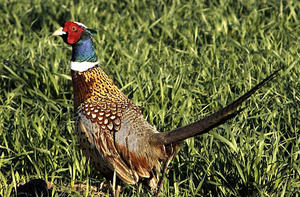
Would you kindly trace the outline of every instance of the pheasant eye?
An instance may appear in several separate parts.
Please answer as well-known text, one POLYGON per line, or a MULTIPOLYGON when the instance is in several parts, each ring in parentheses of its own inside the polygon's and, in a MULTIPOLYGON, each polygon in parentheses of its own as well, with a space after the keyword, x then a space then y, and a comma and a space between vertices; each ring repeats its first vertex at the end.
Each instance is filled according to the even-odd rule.
POLYGON ((74 31, 76 31, 78 29, 74 26, 72 26, 71 30, 74 31))

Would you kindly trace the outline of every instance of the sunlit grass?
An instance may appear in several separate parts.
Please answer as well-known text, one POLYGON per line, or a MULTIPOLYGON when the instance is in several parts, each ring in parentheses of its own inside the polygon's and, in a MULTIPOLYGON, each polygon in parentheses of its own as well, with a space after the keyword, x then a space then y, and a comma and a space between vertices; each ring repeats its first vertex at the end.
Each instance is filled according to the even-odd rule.
MULTIPOLYGON (((57 188, 79 183, 98 186, 104 179, 86 160, 78 148, 74 131, 73 112, 73 96, 71 84, 69 64, 71 50, 62 40, 49 37, 65 20, 79 21, 99 32, 94 38, 101 67, 108 73, 122 90, 141 107, 147 120, 161 131, 166 131, 192 122, 218 110, 244 93, 281 65, 285 67, 278 77, 256 94, 244 105, 248 107, 237 117, 206 135, 187 140, 182 149, 172 164, 163 186, 162 196, 295 196, 300 188, 299 129, 300 90, 299 45, 300 26, 299 22, 300 3, 296 1, 265 1, 261 3, 254 1, 217 1, 175 2, 113 1, 104 2, 74 1, 16 1, 1 0, 0 6, 0 195, 9 196, 18 183, 40 178, 55 184, 57 188)), ((151 195, 151 192, 141 187, 125 186, 122 195, 129 196, 142 194, 151 195)))

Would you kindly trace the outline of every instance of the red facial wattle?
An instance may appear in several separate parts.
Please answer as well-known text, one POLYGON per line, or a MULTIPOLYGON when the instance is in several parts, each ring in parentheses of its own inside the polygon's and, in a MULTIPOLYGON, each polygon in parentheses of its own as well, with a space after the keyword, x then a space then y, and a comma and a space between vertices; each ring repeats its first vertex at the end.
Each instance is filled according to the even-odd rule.
POLYGON ((67 40, 68 44, 72 45, 73 44, 77 43, 80 39, 82 32, 84 32, 84 29, 77 24, 76 23, 67 21, 64 26, 63 31, 67 33, 68 37, 67 35, 67 40))

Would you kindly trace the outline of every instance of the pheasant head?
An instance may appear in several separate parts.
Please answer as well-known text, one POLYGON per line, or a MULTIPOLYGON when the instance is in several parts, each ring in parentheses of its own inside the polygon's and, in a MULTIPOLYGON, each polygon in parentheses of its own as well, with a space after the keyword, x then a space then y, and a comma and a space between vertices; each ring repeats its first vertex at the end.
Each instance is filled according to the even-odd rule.
POLYGON ((77 71, 82 72, 98 64, 96 54, 95 54, 93 42, 91 36, 97 33, 95 32, 97 31, 87 28, 84 24, 77 22, 72 22, 69 21, 65 22, 64 27, 61 27, 55 31, 52 35, 55 36, 60 36, 63 38, 64 42, 72 46, 72 50, 71 69, 77 71))

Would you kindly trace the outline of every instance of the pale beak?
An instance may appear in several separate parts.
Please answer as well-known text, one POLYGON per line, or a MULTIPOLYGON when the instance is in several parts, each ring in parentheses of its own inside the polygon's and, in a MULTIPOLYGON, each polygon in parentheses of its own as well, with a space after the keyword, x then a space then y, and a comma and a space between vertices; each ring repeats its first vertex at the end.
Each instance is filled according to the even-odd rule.
POLYGON ((67 33, 63 31, 63 27, 60 27, 60 28, 53 32, 52 36, 62 36, 63 35, 67 33))

